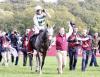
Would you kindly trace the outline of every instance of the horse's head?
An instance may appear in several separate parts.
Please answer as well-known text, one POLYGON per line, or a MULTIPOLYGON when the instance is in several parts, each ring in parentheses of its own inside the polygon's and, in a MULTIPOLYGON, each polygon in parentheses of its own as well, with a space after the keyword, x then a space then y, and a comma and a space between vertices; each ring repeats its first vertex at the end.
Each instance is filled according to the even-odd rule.
POLYGON ((45 28, 41 34, 41 37, 42 43, 47 50, 49 46, 53 35, 53 27, 47 27, 46 30, 45 28))
POLYGON ((47 28, 48 35, 48 39, 51 40, 53 36, 54 32, 54 28, 53 30, 54 27, 51 27, 47 28))
POLYGON ((50 28, 46 28, 44 31, 43 29, 42 36, 43 41, 51 40, 53 35, 53 28, 51 27, 50 28))

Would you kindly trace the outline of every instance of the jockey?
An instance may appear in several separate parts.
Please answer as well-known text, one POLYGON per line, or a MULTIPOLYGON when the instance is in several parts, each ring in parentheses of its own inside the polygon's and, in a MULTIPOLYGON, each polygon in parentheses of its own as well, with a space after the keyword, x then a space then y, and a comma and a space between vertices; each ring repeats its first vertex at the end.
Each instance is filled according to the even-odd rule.
MULTIPOLYGON (((52 17, 48 14, 50 13, 48 13, 40 6, 36 6, 35 8, 35 12, 36 12, 33 18, 34 26, 30 31, 28 35, 29 36, 29 40, 34 34, 34 38, 35 40, 35 35, 39 34, 40 31, 45 29, 46 27, 46 21, 47 15, 50 19, 52 17)), ((32 51, 32 47, 31 47, 30 43, 28 43, 28 47, 29 51, 32 51)))
POLYGON ((39 32, 39 31, 45 29, 46 25, 46 19, 47 17, 51 18, 52 17, 48 14, 50 13, 45 12, 47 11, 45 10, 40 6, 36 6, 35 9, 36 14, 34 15, 33 19, 34 25, 34 29, 37 35, 39 32))

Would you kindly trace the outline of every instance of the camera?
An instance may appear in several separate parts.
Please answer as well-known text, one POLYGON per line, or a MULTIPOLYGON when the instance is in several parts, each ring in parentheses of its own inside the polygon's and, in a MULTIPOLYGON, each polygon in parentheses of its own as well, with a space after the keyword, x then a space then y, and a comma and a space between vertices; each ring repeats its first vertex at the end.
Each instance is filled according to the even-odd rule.
POLYGON ((42 11, 43 12, 45 12, 44 8, 42 11))

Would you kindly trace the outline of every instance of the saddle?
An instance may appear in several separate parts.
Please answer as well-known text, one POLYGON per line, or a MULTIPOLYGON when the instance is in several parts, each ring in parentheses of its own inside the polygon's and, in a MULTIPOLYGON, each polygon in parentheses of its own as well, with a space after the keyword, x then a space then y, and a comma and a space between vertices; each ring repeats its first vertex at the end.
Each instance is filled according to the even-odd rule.
MULTIPOLYGON (((39 34, 37 34, 33 35, 30 39, 30 43, 33 48, 35 48, 35 44, 38 36, 44 31, 42 30, 40 30, 39 34)), ((40 38, 40 40, 41 40, 41 39, 40 38)))
POLYGON ((35 48, 35 43, 38 35, 40 34, 35 34, 37 35, 33 35, 30 39, 30 43, 33 48, 35 48), (33 42, 34 44, 32 44, 33 42))

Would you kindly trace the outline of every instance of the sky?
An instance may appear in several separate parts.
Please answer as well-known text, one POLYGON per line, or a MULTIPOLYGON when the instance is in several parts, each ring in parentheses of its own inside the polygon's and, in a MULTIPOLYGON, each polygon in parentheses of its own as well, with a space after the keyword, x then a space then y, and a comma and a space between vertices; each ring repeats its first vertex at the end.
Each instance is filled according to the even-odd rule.
MULTIPOLYGON (((47 2, 55 3, 59 0, 44 0, 42 1, 47 2)), ((0 0, 0 2, 3 2, 7 0, 5 0, 0 0)), ((80 1, 86 1, 84 0, 77 0, 80 1)), ((39 0, 34 0, 37 1, 41 1, 39 0)))
POLYGON ((4 2, 6 0, 0 0, 0 2, 4 2))
MULTIPOLYGON (((57 3, 58 0, 43 0, 44 2, 51 3, 57 3)), ((40 0, 34 0, 37 1, 42 1, 40 0)))
POLYGON ((84 2, 86 0, 77 0, 79 1, 83 1, 84 2))
POLYGON ((58 0, 42 0, 45 2, 49 2, 54 3, 58 2, 58 0))

